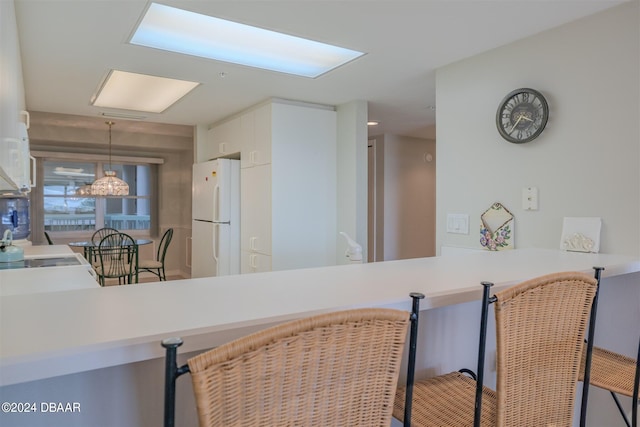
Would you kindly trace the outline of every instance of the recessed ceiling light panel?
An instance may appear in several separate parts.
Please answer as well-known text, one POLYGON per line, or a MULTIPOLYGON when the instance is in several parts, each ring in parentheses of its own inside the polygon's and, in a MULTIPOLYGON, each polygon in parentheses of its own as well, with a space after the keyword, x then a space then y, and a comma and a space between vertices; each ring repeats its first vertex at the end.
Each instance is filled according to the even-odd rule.
POLYGON ((200 83, 162 77, 112 70, 92 102, 93 106, 157 113, 161 113, 196 87, 200 83))
POLYGON ((230 21, 155 3, 151 4, 130 41, 133 44, 270 70, 280 72, 314 78, 363 55, 364 53, 230 21))

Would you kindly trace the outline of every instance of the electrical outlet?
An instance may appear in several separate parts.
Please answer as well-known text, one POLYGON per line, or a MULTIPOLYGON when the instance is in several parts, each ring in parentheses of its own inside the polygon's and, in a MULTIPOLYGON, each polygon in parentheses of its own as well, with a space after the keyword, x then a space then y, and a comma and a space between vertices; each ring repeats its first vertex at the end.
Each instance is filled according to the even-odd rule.
POLYGON ((522 189, 522 208, 525 210, 538 210, 538 191, 537 187, 526 187, 522 189))

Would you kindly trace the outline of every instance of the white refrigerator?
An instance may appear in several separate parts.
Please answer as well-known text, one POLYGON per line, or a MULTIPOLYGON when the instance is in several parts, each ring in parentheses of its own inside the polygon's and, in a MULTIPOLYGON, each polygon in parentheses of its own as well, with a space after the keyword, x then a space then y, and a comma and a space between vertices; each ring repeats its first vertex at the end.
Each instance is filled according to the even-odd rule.
POLYGON ((207 162, 193 164, 192 204, 192 230, 191 273, 192 278, 220 276, 240 273, 240 160, 217 159, 207 162))

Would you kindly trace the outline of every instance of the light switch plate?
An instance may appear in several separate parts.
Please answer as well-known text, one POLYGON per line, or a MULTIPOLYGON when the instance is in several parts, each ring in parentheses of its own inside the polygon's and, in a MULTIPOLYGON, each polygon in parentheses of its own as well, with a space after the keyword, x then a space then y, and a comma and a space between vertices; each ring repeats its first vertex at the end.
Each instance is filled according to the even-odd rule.
POLYGON ((469 215, 465 214, 447 214, 447 233, 462 234, 469 234, 469 215))

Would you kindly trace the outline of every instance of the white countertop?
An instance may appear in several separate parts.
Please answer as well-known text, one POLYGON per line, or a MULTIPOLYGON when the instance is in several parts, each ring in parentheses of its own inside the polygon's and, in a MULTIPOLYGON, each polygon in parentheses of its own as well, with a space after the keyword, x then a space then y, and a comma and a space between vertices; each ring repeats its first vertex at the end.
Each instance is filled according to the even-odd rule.
POLYGON ((23 246, 25 259, 69 257, 77 258, 81 265, 10 269, 6 270, 0 270, 0 297, 21 294, 47 293, 77 289, 98 288, 99 285, 92 274, 92 268, 82 255, 74 252, 66 245, 48 245, 32 246, 23 246))
POLYGON ((21 247, 24 249, 24 254, 25 258, 44 258, 66 256, 74 256, 76 252, 73 252, 69 246, 65 245, 30 245, 21 247))
POLYGON ((634 257, 599 254, 572 253, 555 250, 519 249, 510 251, 484 252, 438 257, 199 279, 66 291, 43 294, 5 296, 0 298, 0 386, 160 357, 164 354, 159 342, 166 337, 180 336, 186 340, 180 352, 205 349, 275 323, 322 312, 355 307, 376 306, 410 309, 409 292, 423 292, 427 297, 420 303, 423 310, 480 299, 482 281, 493 281, 496 290, 526 279, 549 273, 569 270, 591 272, 593 266, 604 266, 603 278, 640 271, 640 260, 634 257))

